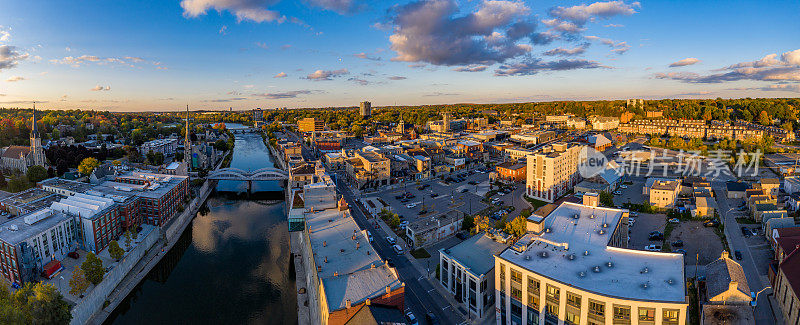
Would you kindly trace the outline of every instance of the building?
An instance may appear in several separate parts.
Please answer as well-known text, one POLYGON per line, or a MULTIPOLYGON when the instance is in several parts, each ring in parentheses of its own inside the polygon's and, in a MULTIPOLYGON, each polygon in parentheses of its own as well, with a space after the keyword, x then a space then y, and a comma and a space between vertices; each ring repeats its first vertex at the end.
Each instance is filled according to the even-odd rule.
POLYGON ((36 121, 36 117, 35 104, 33 110, 33 114, 30 137, 30 147, 20 146, 10 146, 3 151, 1 159, 2 164, 2 168, 6 169, 19 171, 23 174, 27 172, 28 167, 36 165, 46 167, 46 159, 44 149, 41 143, 41 139, 39 135, 36 121))
POLYGON ((324 131, 324 121, 311 117, 313 118, 304 118, 298 121, 298 130, 301 132, 307 132, 324 131))
POLYGON ((720 258, 706 265, 706 273, 704 285, 698 286, 706 290, 700 296, 705 298, 702 304, 701 324, 755 324, 753 309, 750 304, 752 300, 751 293, 743 268, 737 262, 732 259, 727 251, 723 251, 720 258))
POLYGON ((503 163, 498 164, 495 168, 498 174, 498 177, 505 180, 522 182, 526 180, 526 176, 527 166, 525 163, 517 163, 512 161, 508 161, 503 163))
POLYGON ((305 163, 292 168, 291 167, 289 174, 289 184, 291 188, 300 188, 313 182, 313 177, 315 173, 315 166, 305 163))
POLYGON ((360 102, 359 110, 361 117, 370 117, 372 112, 371 103, 372 102, 366 101, 362 101, 364 102, 360 102))
POLYGON ((352 217, 345 201, 339 199, 338 206, 327 208, 331 202, 337 202, 335 188, 326 180, 320 186, 315 182, 306 189, 316 189, 300 207, 292 206, 289 216, 298 215, 305 219, 301 242, 304 261, 308 273, 303 287, 308 288, 310 308, 315 309, 319 319, 311 319, 312 324, 350 324, 366 308, 380 307, 404 311, 404 285, 398 278, 397 270, 390 266, 381 258, 370 244, 366 231, 360 230, 352 217))
POLYGON ((135 225, 138 218, 139 222, 161 227, 182 208, 189 198, 189 177, 183 176, 167 175, 134 171, 118 175, 92 188, 87 194, 105 197, 122 203, 126 210, 137 209, 131 212, 128 220, 120 219, 121 224, 135 225))
POLYGON ((585 196, 584 204, 564 202, 544 218, 533 214, 528 220, 530 232, 495 258, 496 317, 498 325, 523 324, 686 324, 688 301, 685 291, 684 259, 682 254, 651 252, 627 249, 627 210, 599 207, 585 196))
POLYGON ((643 109, 644 107, 644 100, 642 99, 627 99, 626 102, 626 107, 629 108, 636 108, 643 109))
POLYGON ((651 205, 661 208, 670 208, 674 207, 676 201, 681 188, 681 183, 677 180, 657 180, 650 186, 649 195, 649 201, 651 205))
POLYGON ((463 221, 463 213, 457 210, 452 210, 435 216, 427 217, 422 217, 409 224, 406 228, 406 234, 410 241, 413 247, 421 247, 434 244, 453 235, 461 230, 461 226, 463 221))
POLYGON ((391 177, 391 161, 387 158, 375 151, 365 151, 356 151, 354 157, 349 158, 345 161, 345 165, 348 177, 353 182, 360 188, 367 186, 378 186, 389 185, 391 177))
POLYGON ((726 182, 726 192, 727 198, 732 199, 745 198, 746 191, 749 187, 747 183, 741 182, 726 182))
POLYGON ((616 117, 593 116, 589 120, 592 126, 592 129, 600 131, 611 130, 615 129, 619 126, 620 122, 620 118, 616 117))
POLYGON ((508 246, 496 241, 484 234, 478 234, 448 249, 439 249, 440 282, 447 291, 455 295, 457 300, 463 303, 470 314, 470 318, 480 319, 491 312, 495 304, 494 283, 494 255, 499 254, 508 246))
POLYGON ((260 108, 256 108, 251 111, 252 116, 252 120, 255 122, 256 121, 263 121, 264 117, 264 113, 262 109, 260 108))
POLYGON ((603 135, 601 134, 596 134, 588 137, 588 142, 592 145, 595 150, 600 151, 604 151, 609 148, 612 144, 611 140, 610 140, 603 135))
POLYGON ((144 155, 148 154, 150 152, 157 153, 161 153, 165 157, 170 157, 174 156, 177 151, 178 147, 178 139, 170 138, 163 139, 158 139, 149 141, 142 144, 139 148, 140 152, 144 155))
POLYGON ((533 198, 547 202, 553 202, 558 198, 571 190, 581 179, 578 170, 578 166, 581 162, 580 153, 586 147, 575 143, 565 143, 561 142, 552 144, 544 147, 531 154, 527 155, 526 195, 533 198))
POLYGON ((796 324, 800 323, 800 244, 796 244, 793 250, 787 254, 783 260, 778 261, 777 274, 774 281, 773 286, 774 297, 780 306, 780 309, 784 317, 784 324, 796 324))

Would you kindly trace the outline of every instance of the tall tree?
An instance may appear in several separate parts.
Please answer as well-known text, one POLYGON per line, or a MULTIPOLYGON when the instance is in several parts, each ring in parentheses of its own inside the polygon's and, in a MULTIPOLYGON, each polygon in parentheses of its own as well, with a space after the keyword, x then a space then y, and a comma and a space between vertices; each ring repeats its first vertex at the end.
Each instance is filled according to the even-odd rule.
POLYGON ((45 179, 47 179, 48 173, 47 175, 47 171, 43 166, 35 165, 29 167, 26 172, 26 175, 29 181, 33 183, 36 183, 45 179))
POLYGON ((86 278, 85 274, 80 267, 76 265, 73 271, 72 276, 69 281, 69 288, 70 286, 69 294, 76 296, 81 296, 81 298, 88 287, 90 283, 86 278))
POLYGON ((111 257, 118 261, 123 256, 125 251, 120 247, 117 241, 112 241, 109 243, 108 250, 111 257))
POLYGON ((88 157, 83 159, 78 167, 78 171, 82 174, 86 175, 90 175, 100 164, 98 160, 97 159, 92 157, 88 157))
POLYGON ((89 252, 87 255, 86 260, 82 263, 81 267, 88 281, 95 285, 99 284, 103 280, 104 272, 102 261, 93 253, 89 252))

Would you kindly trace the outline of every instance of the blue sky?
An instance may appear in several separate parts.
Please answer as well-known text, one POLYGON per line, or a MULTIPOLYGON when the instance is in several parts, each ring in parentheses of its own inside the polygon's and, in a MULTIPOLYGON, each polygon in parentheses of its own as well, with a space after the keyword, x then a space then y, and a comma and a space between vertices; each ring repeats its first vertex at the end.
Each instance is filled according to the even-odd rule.
POLYGON ((177 109, 187 104, 196 109, 353 106, 362 100, 371 100, 373 105, 507 102, 570 99, 800 97, 800 1, 617 1, 485 1, 471 0, 368 1, 360 0, 187 0, 165 1, 7 1, 0 2, 0 107, 26 107, 35 99, 44 108, 68 109, 73 108, 135 111, 177 109))

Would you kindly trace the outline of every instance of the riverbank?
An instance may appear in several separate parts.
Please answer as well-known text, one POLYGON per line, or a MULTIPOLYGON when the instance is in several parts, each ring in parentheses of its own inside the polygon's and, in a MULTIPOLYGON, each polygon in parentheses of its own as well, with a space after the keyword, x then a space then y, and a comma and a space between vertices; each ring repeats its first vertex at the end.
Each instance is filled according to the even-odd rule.
POLYGON ((72 324, 103 324, 111 313, 161 260, 166 254, 175 244, 214 188, 216 181, 211 181, 207 180, 203 185, 199 191, 199 195, 192 200, 187 209, 176 218, 173 218, 170 223, 164 228, 160 228, 161 238, 152 244, 147 253, 131 270, 128 274, 106 298, 107 304, 93 314, 87 319, 77 319, 73 317, 72 324))

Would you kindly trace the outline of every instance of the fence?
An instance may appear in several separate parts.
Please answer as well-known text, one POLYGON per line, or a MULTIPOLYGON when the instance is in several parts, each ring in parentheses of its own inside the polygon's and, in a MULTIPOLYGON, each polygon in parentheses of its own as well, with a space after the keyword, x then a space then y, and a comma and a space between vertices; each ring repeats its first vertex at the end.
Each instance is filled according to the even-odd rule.
POLYGON ((106 274, 102 282, 100 283, 79 302, 72 310, 72 319, 71 324, 85 324, 95 312, 103 308, 104 303, 109 295, 126 276, 128 273, 159 239, 160 236, 158 228, 151 228, 145 238, 129 252, 119 263, 115 268, 106 274))

